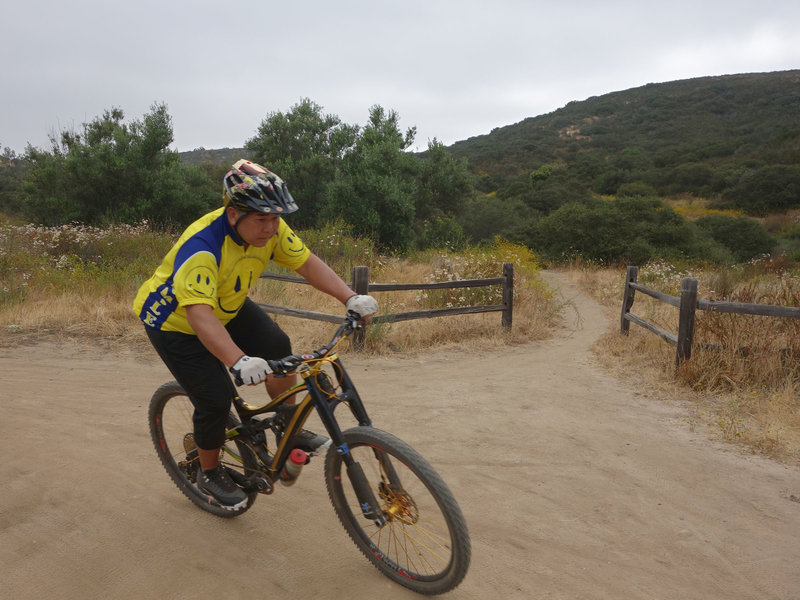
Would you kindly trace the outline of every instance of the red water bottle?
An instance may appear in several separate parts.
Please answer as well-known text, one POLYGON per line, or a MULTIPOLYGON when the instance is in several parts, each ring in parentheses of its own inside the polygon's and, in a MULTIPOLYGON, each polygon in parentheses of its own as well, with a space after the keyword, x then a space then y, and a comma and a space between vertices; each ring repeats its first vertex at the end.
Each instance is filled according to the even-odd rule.
POLYGON ((294 484, 303 466, 307 460, 307 456, 306 452, 299 448, 295 448, 291 452, 284 465, 279 477, 282 484, 286 486, 289 486, 294 484))

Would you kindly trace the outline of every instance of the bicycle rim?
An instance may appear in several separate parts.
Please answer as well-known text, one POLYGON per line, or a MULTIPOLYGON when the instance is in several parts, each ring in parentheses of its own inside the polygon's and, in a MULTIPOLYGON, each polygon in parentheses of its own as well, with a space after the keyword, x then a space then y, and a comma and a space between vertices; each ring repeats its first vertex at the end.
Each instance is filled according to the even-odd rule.
MULTIPOLYGON (((201 508, 218 516, 225 517, 238 516, 247 510, 255 500, 257 493, 249 493, 247 505, 234 510, 222 506, 196 486, 196 474, 199 467, 199 460, 193 438, 193 406, 187 394, 177 382, 170 382, 161 386, 154 394, 151 400, 149 412, 149 421, 151 436, 160 460, 170 477, 184 495, 201 508)), ((253 472, 257 462, 251 451, 239 442, 227 441, 220 455, 220 462, 230 470, 243 475, 253 472)), ((228 427, 234 427, 239 423, 232 413, 228 419, 228 427)))
POLYGON ((439 594, 455 588, 465 576, 470 560, 470 542, 464 518, 449 489, 429 464, 409 446, 390 434, 370 427, 357 427, 343 433, 351 454, 362 467, 387 522, 381 527, 364 518, 337 448, 330 448, 326 459, 325 475, 330 498, 342 524, 356 545, 383 574, 402 585, 422 594, 439 594), (387 468, 386 456, 391 467, 387 468))

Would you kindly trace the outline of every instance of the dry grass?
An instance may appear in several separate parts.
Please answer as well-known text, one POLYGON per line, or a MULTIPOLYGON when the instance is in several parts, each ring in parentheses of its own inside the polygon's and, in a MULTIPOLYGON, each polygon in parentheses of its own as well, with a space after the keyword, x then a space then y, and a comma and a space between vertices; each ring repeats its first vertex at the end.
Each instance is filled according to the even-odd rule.
MULTIPOLYGON (((32 294, 22 303, 0 309, 0 346, 27 343, 46 336, 108 346, 137 347, 149 352, 149 345, 140 323, 130 309, 132 294, 107 294, 98 297, 65 292, 57 294, 32 294)), ((537 284, 536 295, 518 293, 515 303, 514 326, 509 332, 500 326, 501 314, 496 312, 407 321, 391 324, 376 324, 368 327, 364 352, 379 355, 401 352, 406 353, 457 346, 461 349, 484 350, 548 337, 559 310, 548 289, 542 284, 537 284)), ((287 316, 272 316, 291 337, 295 351, 310 350, 327 341, 335 326, 331 323, 314 321, 287 316)), ((305 285, 280 283, 282 289, 278 295, 287 299, 284 305, 333 314, 343 313, 342 307, 335 300, 305 285)), ((377 294, 381 314, 415 310, 413 292, 387 292, 377 294)), ((274 282, 264 286, 259 284, 252 295, 258 301, 276 303, 274 282)), ((411 283, 419 280, 404 280, 411 283)))
POLYGON ((693 220, 703 217, 713 215, 723 215, 735 217, 744 214, 742 210, 736 210, 728 209, 722 210, 709 208, 710 200, 691 196, 683 196, 667 200, 666 204, 674 210, 688 219, 693 220))
POLYGON ((22 303, 0 308, 0 346, 12 346, 31 343, 43 338, 72 341, 107 348, 117 346, 121 347, 145 349, 150 346, 138 320, 130 310, 131 296, 119 293, 109 293, 98 296, 76 292, 49 294, 33 292, 22 303))
MULTIPOLYGON (((800 465, 800 365, 797 360, 800 337, 798 320, 715 313, 697 311, 693 356, 675 372, 675 348, 648 331, 631 324, 629 336, 622 336, 618 327, 625 273, 620 269, 584 269, 574 274, 583 289, 604 304, 615 318, 609 331, 596 344, 594 349, 601 363, 620 377, 636 380, 640 388, 647 387, 656 395, 689 400, 694 408, 692 417, 712 436, 793 465, 800 465)), ((799 288, 788 274, 770 274, 764 271, 757 277, 743 275, 743 280, 731 281, 732 274, 696 271, 689 273, 656 265, 649 272, 643 268, 638 282, 668 294, 679 295, 681 276, 694 276, 700 280, 700 298, 721 299, 712 284, 725 280, 729 286, 725 295, 730 301, 799 305, 789 291, 799 288)), ((678 320, 677 309, 637 293, 631 312, 675 334, 678 320)))
MULTIPOLYGON (((0 346, 27 343, 46 335, 108 346, 113 345, 130 346, 150 352, 141 324, 129 308, 139 283, 146 279, 169 247, 173 236, 154 233, 144 225, 136 228, 111 228, 103 230, 83 227, 38 228, 27 226, 0 226, 0 346)), ((347 279, 353 264, 368 264, 372 280, 384 283, 422 283, 452 279, 498 277, 504 262, 516 262, 514 327, 509 332, 500 327, 501 313, 456 316, 374 325, 368 327, 365 352, 377 354, 454 346, 479 349, 504 346, 548 336, 559 309, 549 289, 538 280, 536 259, 527 249, 497 240, 491 248, 471 249, 459 255, 446 252, 431 252, 408 259, 380 257, 368 242, 353 238, 336 225, 322 231, 303 233, 304 237, 337 272, 347 279)), ((500 304, 500 287, 453 291, 453 295, 409 291, 377 293, 381 315, 448 306, 500 304)), ((344 313, 338 302, 308 286, 260 279, 252 294, 255 299, 269 303, 334 314, 344 313)), ((327 341, 334 328, 333 324, 283 316, 275 317, 291 337, 296 351, 313 349, 327 341)))
MULTIPOLYGON (((497 312, 471 315, 462 315, 388 323, 379 323, 368 326, 364 351, 369 354, 414 353, 421 350, 457 347, 461 350, 485 350, 548 337, 560 311, 551 291, 536 276, 536 272, 518 270, 515 274, 514 325, 509 331, 501 327, 501 313, 497 312)), ((253 298, 259 301, 334 314, 341 312, 341 307, 336 301, 306 285, 280 283, 262 279, 256 286, 253 298)), ((285 316, 275 318, 291 337, 296 350, 314 348, 327 339, 332 331, 332 324, 312 321, 285 316)), ((379 283, 422 283, 430 279, 433 265, 398 259, 385 259, 379 283)), ((414 311, 432 307, 421 291, 375 292, 379 305, 379 315, 414 311)), ((499 265, 494 276, 499 276, 499 265)))

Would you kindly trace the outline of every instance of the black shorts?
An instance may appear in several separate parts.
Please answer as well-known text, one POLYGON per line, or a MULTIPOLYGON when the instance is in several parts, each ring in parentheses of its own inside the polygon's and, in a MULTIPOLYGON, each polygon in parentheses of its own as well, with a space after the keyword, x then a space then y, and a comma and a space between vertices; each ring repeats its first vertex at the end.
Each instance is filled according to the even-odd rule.
MULTIPOLYGON (((231 377, 225 365, 210 353, 195 335, 176 332, 158 330, 145 326, 147 334, 153 346, 174 377, 186 391, 195 408, 193 417, 195 442, 200 449, 216 449, 224 443, 226 420, 230 410, 231 400, 236 393, 231 377)), ((234 341, 245 354, 270 359, 279 359, 292 353, 289 337, 267 314, 248 298, 235 318, 225 326, 234 341)))

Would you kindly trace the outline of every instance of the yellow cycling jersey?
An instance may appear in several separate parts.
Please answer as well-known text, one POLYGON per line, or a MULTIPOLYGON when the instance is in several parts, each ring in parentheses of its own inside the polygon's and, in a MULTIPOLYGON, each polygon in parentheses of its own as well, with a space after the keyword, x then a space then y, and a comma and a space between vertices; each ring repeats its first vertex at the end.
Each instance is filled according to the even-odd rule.
POLYGON ((235 317, 245 300, 249 290, 271 260, 294 271, 305 263, 310 253, 302 241, 281 218, 276 235, 263 247, 246 246, 229 223, 223 207, 202 217, 189 226, 166 256, 151 278, 140 287, 133 304, 133 310, 146 325, 156 329, 194 334, 187 320, 185 307, 194 304, 208 304, 223 324, 235 317))

